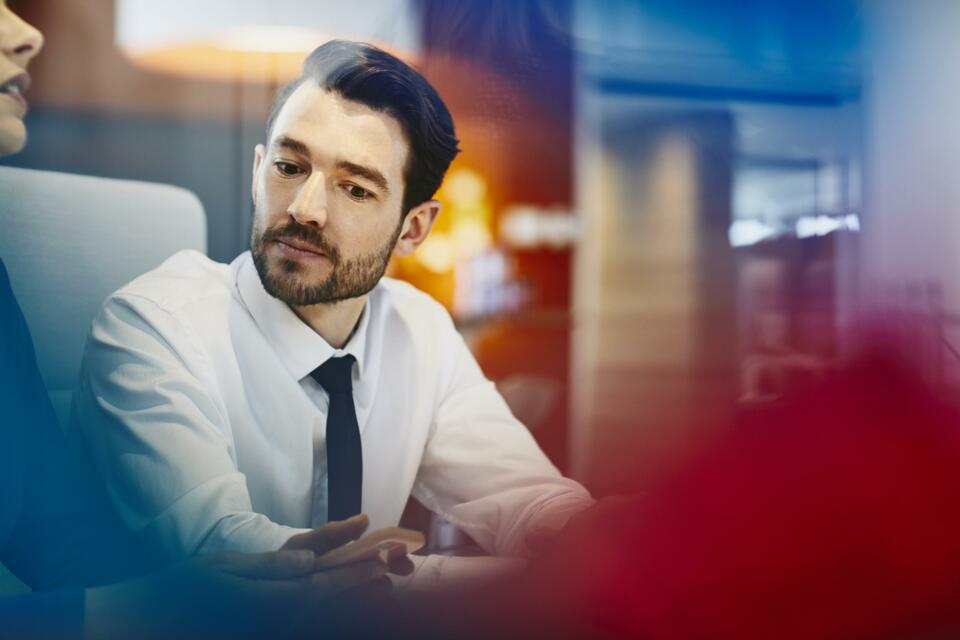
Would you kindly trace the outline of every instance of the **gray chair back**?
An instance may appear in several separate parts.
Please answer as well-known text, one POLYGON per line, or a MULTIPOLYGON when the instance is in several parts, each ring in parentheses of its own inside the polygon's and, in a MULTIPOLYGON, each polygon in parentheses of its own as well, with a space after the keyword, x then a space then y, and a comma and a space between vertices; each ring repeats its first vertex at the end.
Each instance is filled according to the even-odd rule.
POLYGON ((62 425, 66 425, 85 341, 92 322, 107 295, 156 266, 177 251, 187 248, 207 252, 206 221, 203 206, 193 193, 175 186, 6 167, 0 167, 0 255, 7 267, 15 293, 32 333, 40 369, 62 425))

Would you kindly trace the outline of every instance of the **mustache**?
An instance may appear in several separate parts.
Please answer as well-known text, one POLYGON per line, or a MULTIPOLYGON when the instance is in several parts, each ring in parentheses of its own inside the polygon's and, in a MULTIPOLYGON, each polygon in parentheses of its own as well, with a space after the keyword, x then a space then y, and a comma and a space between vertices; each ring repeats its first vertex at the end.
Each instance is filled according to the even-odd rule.
POLYGON ((261 246, 269 242, 281 241, 285 239, 295 239, 307 244, 318 252, 325 255, 335 262, 339 262, 339 251, 327 240, 320 230, 302 225, 290 219, 286 224, 265 230, 261 235, 259 242, 261 246))

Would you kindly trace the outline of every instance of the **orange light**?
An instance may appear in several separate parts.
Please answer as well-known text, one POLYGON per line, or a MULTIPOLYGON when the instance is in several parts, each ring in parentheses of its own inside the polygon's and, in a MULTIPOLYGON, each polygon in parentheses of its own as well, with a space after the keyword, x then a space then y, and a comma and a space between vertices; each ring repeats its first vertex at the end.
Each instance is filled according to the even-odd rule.
POLYGON ((220 81, 283 83, 298 76, 303 59, 314 49, 330 39, 339 38, 369 42, 415 64, 420 48, 419 20, 412 0, 352 0, 348 3, 330 0, 286 0, 282 3, 271 3, 266 0, 149 0, 116 0, 116 34, 118 47, 134 64, 164 74, 220 81))

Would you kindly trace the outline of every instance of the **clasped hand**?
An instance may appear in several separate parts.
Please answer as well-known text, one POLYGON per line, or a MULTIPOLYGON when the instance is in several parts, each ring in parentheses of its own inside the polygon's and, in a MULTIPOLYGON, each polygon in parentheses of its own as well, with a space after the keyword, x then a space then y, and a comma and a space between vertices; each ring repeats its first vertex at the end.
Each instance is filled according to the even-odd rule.
POLYGON ((328 523, 309 532, 291 537, 280 551, 260 554, 232 554, 200 556, 173 564, 155 573, 122 583, 90 589, 86 591, 85 634, 86 638, 249 637, 275 637, 291 631, 308 617, 337 599, 376 597, 389 592, 388 572, 406 576, 413 571, 413 562, 402 551, 389 549, 385 560, 377 557, 318 571, 315 566, 318 557, 359 538, 369 526, 368 517, 361 515, 344 521, 328 523))

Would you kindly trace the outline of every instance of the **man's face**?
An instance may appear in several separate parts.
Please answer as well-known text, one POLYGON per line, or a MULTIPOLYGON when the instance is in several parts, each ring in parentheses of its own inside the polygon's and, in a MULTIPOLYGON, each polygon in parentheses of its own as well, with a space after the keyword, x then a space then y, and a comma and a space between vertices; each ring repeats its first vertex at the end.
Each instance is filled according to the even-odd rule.
POLYGON ((403 170, 410 149, 399 123, 393 118, 319 88, 309 80, 300 85, 277 115, 267 147, 257 147, 253 178, 254 220, 250 251, 267 293, 295 307, 359 297, 370 291, 382 277, 402 228, 403 170))
POLYGON ((0 156, 18 152, 26 143, 26 130, 23 119, 27 111, 27 104, 23 94, 29 84, 26 68, 31 59, 37 54, 42 46, 43 39, 40 33, 13 13, 7 6, 5 0, 0 0, 0 156))

